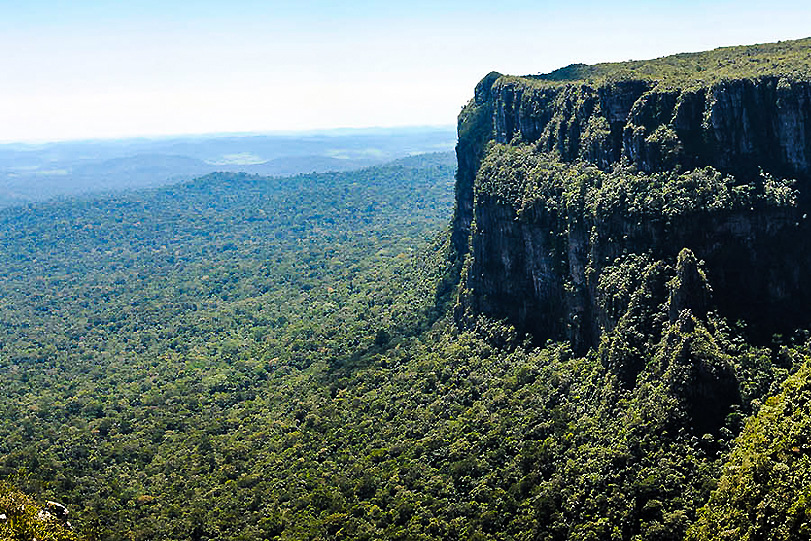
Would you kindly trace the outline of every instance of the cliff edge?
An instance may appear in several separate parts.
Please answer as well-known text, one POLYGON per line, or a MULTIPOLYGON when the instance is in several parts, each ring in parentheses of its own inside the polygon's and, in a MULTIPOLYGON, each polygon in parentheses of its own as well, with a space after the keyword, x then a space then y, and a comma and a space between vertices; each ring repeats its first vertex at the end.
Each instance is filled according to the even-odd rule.
POLYGON ((808 215, 811 193, 811 39, 729 48, 644 61, 589 66, 574 65, 543 75, 516 77, 490 73, 477 85, 474 97, 459 115, 458 165, 453 240, 457 253, 466 258, 455 316, 464 323, 479 314, 507 320, 542 344, 546 339, 569 340, 578 351, 598 346, 603 333, 612 331, 631 308, 633 293, 646 269, 655 264, 664 265, 663 283, 676 279, 678 254, 686 248, 694 255, 712 293, 697 299, 683 294, 681 309, 703 312, 715 310, 731 321, 743 320, 755 341, 795 330, 809 323, 811 246, 808 215))

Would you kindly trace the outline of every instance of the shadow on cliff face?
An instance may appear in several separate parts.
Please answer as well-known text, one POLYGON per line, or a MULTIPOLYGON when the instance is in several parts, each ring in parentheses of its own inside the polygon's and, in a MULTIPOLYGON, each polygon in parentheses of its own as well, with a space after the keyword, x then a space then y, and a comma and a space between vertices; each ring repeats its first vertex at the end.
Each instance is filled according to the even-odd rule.
MULTIPOLYGON (((727 208, 696 208, 672 216, 631 210, 636 203, 626 202, 604 211, 586 212, 587 203, 566 210, 563 195, 519 211, 489 195, 478 194, 467 269, 463 281, 462 300, 466 310, 510 321, 521 334, 528 333, 541 345, 548 340, 568 340, 579 355, 599 345, 602 334, 619 325, 617 309, 607 310, 607 304, 616 305, 599 286, 630 254, 645 255, 673 266, 682 247, 687 247, 702 261, 714 293, 712 308, 731 321, 745 320, 750 341, 767 344, 774 334, 790 334, 808 324, 811 299, 811 281, 805 279, 805 269, 811 268, 811 234, 807 213, 797 204, 778 206, 766 201, 752 198, 736 203, 722 197, 707 205, 727 204, 727 208)), ((595 191, 601 180, 590 179, 595 191)), ((591 197, 615 197, 599 193, 591 197)))
POLYGON ((807 218, 808 213, 800 208, 781 211, 751 213, 748 217, 732 216, 716 230, 710 229, 700 256, 705 260, 710 280, 716 293, 715 300, 719 312, 732 321, 742 320, 746 322, 748 338, 755 343, 766 344, 777 334, 790 335, 800 328, 806 328, 811 318, 808 308, 811 304, 811 282, 808 278, 807 269, 811 268, 811 227, 807 218))

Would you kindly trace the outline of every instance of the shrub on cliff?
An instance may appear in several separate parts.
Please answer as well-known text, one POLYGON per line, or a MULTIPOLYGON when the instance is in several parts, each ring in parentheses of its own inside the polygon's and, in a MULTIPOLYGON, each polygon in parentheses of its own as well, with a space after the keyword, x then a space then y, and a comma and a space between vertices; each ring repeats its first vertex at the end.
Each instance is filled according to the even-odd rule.
POLYGON ((67 522, 59 518, 35 501, 29 496, 18 491, 5 483, 0 482, 0 541, 80 541, 79 537, 71 530, 67 522))

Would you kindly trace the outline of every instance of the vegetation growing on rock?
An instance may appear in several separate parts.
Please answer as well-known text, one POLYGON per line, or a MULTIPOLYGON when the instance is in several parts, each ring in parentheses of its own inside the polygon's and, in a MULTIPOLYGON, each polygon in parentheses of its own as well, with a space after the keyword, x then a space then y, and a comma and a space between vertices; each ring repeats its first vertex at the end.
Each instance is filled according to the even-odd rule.
POLYGON ((16 490, 4 482, 0 482, 0 538, 4 541, 30 541, 34 539, 44 541, 80 541, 80 537, 75 534, 66 518, 57 516, 49 508, 62 510, 60 505, 53 502, 47 502, 51 505, 41 505, 34 501, 31 497, 16 490))
POLYGON ((706 505, 700 510, 698 522, 691 530, 688 539, 699 540, 733 539, 750 541, 807 539, 811 534, 811 503, 809 499, 811 469, 809 465, 811 422, 811 382, 808 363, 786 381, 781 394, 768 398, 757 414, 749 420, 722 472, 717 488, 706 505))

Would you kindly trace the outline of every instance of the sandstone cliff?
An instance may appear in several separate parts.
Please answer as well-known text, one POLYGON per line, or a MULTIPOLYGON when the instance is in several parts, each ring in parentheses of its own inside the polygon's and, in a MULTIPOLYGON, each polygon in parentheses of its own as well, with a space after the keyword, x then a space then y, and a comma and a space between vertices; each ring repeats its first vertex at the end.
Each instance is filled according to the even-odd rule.
POLYGON ((789 332, 809 322, 811 245, 808 215, 811 192, 811 39, 674 56, 646 62, 569 67, 544 75, 517 78, 491 73, 481 81, 459 119, 458 166, 453 238, 457 253, 467 255, 456 316, 463 321, 479 313, 504 318, 539 341, 568 338, 579 351, 597 346, 602 333, 612 330, 629 307, 630 293, 616 294, 618 275, 639 272, 625 268, 632 255, 663 262, 671 279, 676 273, 676 255, 687 247, 700 260, 713 291, 712 298, 680 298, 681 308, 702 312, 715 309, 732 321, 745 320, 754 339, 789 332))

